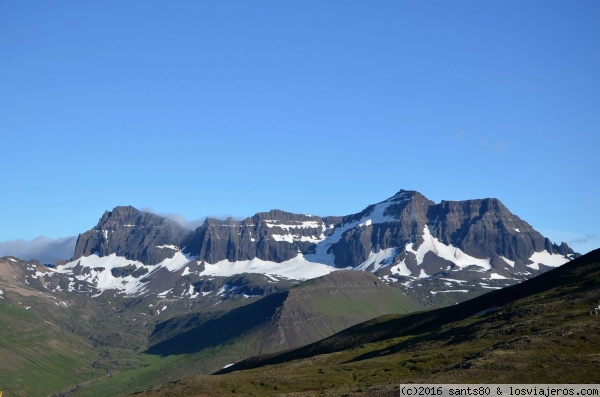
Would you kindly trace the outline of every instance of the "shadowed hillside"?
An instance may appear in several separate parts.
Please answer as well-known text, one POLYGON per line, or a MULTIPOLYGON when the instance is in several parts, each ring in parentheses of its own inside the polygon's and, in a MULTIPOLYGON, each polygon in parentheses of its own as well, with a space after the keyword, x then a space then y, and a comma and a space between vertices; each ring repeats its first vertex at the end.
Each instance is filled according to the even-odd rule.
POLYGON ((307 281, 291 289, 269 295, 251 304, 229 311, 217 318, 203 318, 201 314, 197 314, 175 318, 159 324, 151 337, 151 342, 156 341, 148 350, 149 354, 169 355, 194 353, 206 348, 224 344, 235 344, 249 355, 282 350, 305 345, 333 334, 349 326, 379 315, 390 313, 405 313, 417 310, 420 306, 398 290, 390 287, 370 273, 349 271, 333 273, 323 277, 307 281))

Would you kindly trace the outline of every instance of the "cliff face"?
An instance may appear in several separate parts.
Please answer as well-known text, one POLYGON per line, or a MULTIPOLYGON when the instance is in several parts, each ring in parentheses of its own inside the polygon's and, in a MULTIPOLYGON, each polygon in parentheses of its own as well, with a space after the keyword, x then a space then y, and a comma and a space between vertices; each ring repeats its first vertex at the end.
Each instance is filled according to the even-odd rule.
POLYGON ((384 277, 419 279, 437 277, 471 281, 481 279, 502 279, 521 280, 566 262, 575 255, 566 244, 555 245, 509 210, 497 199, 493 198, 435 203, 417 192, 402 190, 392 197, 348 216, 325 217, 297 214, 276 210, 257 214, 243 220, 207 218, 201 226, 191 231, 164 217, 140 211, 132 207, 118 207, 104 214, 95 228, 79 236, 72 262, 64 268, 75 269, 92 282, 100 282, 117 287, 130 283, 128 291, 141 291, 151 284, 140 284, 161 277, 160 286, 165 291, 185 274, 230 276, 243 273, 273 274, 292 279, 317 277, 338 269, 368 270, 384 277), (79 267, 78 259, 97 254, 99 260, 87 258, 79 267), (113 254, 119 258, 117 262, 106 259, 113 254), (112 282, 106 272, 120 279, 112 282))
POLYGON ((94 254, 102 257, 114 254, 149 265, 155 265, 172 256, 177 251, 184 236, 189 233, 178 224, 166 218, 153 214, 140 211, 130 206, 117 207, 111 211, 106 211, 96 226, 92 229, 80 235, 77 241, 73 259, 94 254))
POLYGON ((470 255, 480 258, 489 258, 499 254, 511 260, 527 260, 534 252, 546 249, 552 254, 553 248, 547 245, 546 239, 528 224, 512 213, 498 199, 484 199, 482 200, 456 201, 443 201, 439 204, 430 207, 428 213, 431 234, 446 244, 452 244, 470 255))
POLYGON ((282 262, 293 258, 300 252, 307 252, 321 239, 331 233, 339 217, 324 218, 291 213, 278 210, 263 213, 259 213, 242 221, 209 219, 186 238, 182 245, 186 247, 186 252, 209 263, 215 263, 225 259, 231 262, 242 260, 250 260, 256 258, 267 261, 282 262))

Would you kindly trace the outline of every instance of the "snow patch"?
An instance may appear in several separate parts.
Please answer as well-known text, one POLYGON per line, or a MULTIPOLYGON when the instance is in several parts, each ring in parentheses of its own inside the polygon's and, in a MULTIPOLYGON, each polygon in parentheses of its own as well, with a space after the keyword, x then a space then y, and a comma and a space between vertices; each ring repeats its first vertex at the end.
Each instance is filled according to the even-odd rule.
POLYGON ((539 264, 552 267, 557 267, 563 265, 571 260, 562 255, 558 254, 551 254, 546 250, 539 252, 534 252, 532 256, 528 259, 534 263, 527 266, 533 269, 539 270, 539 264))
POLYGON ((466 283, 466 281, 465 280, 461 280, 446 278, 440 278, 440 280, 445 280, 451 282, 462 284, 462 283, 466 283))
POLYGON ((306 242, 317 243, 325 238, 324 234, 321 235, 321 237, 311 236, 301 236, 289 234, 284 235, 270 235, 274 240, 280 242, 284 241, 285 242, 292 243, 296 241, 302 242, 306 242))
POLYGON ((436 295, 438 293, 446 293, 455 292, 466 293, 470 291, 468 290, 447 290, 445 291, 431 291, 429 292, 433 295, 436 295))
POLYGON ((280 263, 262 260, 258 258, 242 261, 231 262, 225 259, 214 264, 205 263, 205 270, 200 273, 200 275, 217 276, 230 276, 243 273, 266 273, 282 277, 300 280, 315 278, 328 274, 339 269, 324 264, 308 260, 302 254, 298 254, 297 256, 289 260, 280 263))
POLYGON ((395 257, 398 251, 398 248, 389 248, 387 249, 378 251, 377 253, 371 252, 368 258, 362 263, 356 267, 356 270, 367 270, 372 264, 373 266, 372 273, 384 267, 392 264, 395 257))
POLYGON ((216 296, 226 293, 229 288, 228 284, 224 284, 219 290, 216 295, 218 295, 216 296))
POLYGON ((169 271, 174 272, 179 270, 183 268, 187 264, 195 258, 184 254, 178 250, 172 258, 168 258, 163 261, 155 266, 160 267, 166 267, 169 271))
POLYGON ((316 221, 307 221, 299 222, 296 224, 277 224, 278 220, 265 220, 264 222, 268 228, 277 227, 286 230, 297 228, 318 228, 323 226, 322 222, 316 221))
POLYGON ((194 292, 194 286, 192 285, 190 285, 188 290, 187 293, 190 297, 191 298, 196 298, 199 294, 198 292, 194 292))
POLYGON ((159 249, 164 249, 179 250, 179 248, 177 246, 173 245, 160 245, 155 247, 159 249))
MULTIPOLYGON (((141 262, 118 256, 114 253, 108 256, 101 257, 95 254, 89 256, 85 256, 63 265, 58 266, 55 270, 51 269, 47 269, 47 271, 55 271, 59 273, 73 275, 77 280, 91 283, 99 290, 115 289, 129 295, 137 295, 143 293, 147 288, 145 283, 141 281, 141 278, 136 278, 131 275, 123 277, 114 277, 111 272, 112 269, 133 265, 137 268, 146 268, 150 273, 163 267, 172 272, 179 271, 194 258, 186 255, 179 251, 171 258, 167 258, 157 265, 151 266, 146 265, 141 262), (72 270, 79 265, 84 269, 84 274, 74 275, 72 270)), ((44 276, 46 273, 36 272, 35 277, 44 276)), ((74 289, 74 285, 69 284, 70 290, 74 289)))
POLYGON ((280 242, 284 242, 293 243, 294 240, 292 235, 290 234, 286 235, 272 235, 271 237, 276 241, 280 242))
POLYGON ((503 261, 504 261, 510 266, 514 268, 515 264, 515 261, 510 260, 502 256, 500 256, 503 261))
MULTIPOLYGON (((57 266, 56 272, 60 273, 73 275, 78 281, 86 281, 93 284, 100 290, 114 289, 119 290, 127 294, 137 294, 144 291, 145 285, 138 279, 132 276, 120 277, 114 277, 111 272, 112 269, 132 265, 138 267, 151 268, 138 261, 135 261, 120 257, 115 254, 108 255, 110 256, 101 257, 94 255, 83 257, 63 265, 57 266), (80 264, 83 268, 87 268, 86 274, 74 275, 71 270, 80 264)), ((37 271, 36 276, 43 275, 38 273, 37 271)))
MULTIPOLYGON (((479 266, 487 270, 491 269, 490 258, 483 259, 473 257, 465 253, 459 248, 449 245, 444 244, 436 238, 432 236, 427 225, 425 225, 423 231, 423 243, 415 249, 413 243, 408 243, 405 248, 406 252, 412 253, 416 256, 417 266, 423 263, 425 256, 428 252, 432 252, 441 258, 451 262, 461 269, 473 265, 479 266)), ((393 274, 410 275, 410 273, 404 261, 399 264, 391 268, 393 274)), ((427 277, 428 275, 422 270, 419 278, 427 277)))
POLYGON ((384 215, 385 211, 390 205, 398 203, 400 201, 386 201, 374 205, 370 212, 366 214, 359 220, 345 224, 341 224, 333 230, 332 234, 319 241, 316 245, 316 252, 313 254, 309 254, 305 255, 306 260, 313 263, 317 263, 332 266, 334 266, 335 257, 330 251, 331 246, 339 242, 345 232, 358 226, 365 226, 373 224, 384 223, 392 221, 395 221, 395 216, 384 215))
POLYGON ((267 274, 265 274, 266 277, 273 281, 278 282, 279 280, 271 275, 267 274))
POLYGON ((411 271, 408 268, 404 260, 398 264, 390 268, 392 274, 394 274, 402 276, 407 276, 407 277, 411 275, 411 271))

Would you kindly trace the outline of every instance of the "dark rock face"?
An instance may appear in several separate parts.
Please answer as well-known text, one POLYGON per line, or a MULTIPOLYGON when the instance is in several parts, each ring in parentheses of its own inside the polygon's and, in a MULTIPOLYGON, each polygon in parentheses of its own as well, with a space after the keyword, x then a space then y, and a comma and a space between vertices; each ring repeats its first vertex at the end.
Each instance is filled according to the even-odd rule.
MULTIPOLYGON (((566 244, 556 245, 545 238, 528 224, 512 213, 497 199, 492 198, 461 201, 443 201, 437 204, 417 192, 402 190, 388 200, 368 207, 358 213, 342 217, 325 217, 297 214, 276 210, 257 214, 241 221, 231 219, 221 220, 209 218, 193 232, 184 229, 176 223, 160 216, 139 211, 132 207, 118 207, 104 214, 95 228, 79 236, 73 258, 95 254, 106 256, 114 253, 127 259, 140 261, 147 265, 154 265, 172 256, 180 249, 189 255, 197 258, 198 263, 216 263, 223 260, 234 262, 258 258, 265 261, 281 262, 294 258, 300 253, 306 256, 316 253, 318 244, 326 244, 328 254, 333 254, 335 266, 339 268, 355 267, 363 263, 373 254, 391 248, 397 249, 393 263, 403 260, 413 276, 421 272, 415 256, 404 247, 416 249, 431 236, 443 244, 455 246, 472 257, 492 260, 491 265, 496 268, 509 266, 501 257, 514 262, 521 268, 532 254, 543 250, 564 255, 575 254, 566 244)), ((447 269, 451 263, 432 254, 426 257, 427 272, 447 269)))
MULTIPOLYGON (((559 246, 550 242, 528 224, 512 213, 497 199, 492 198, 461 201, 443 201, 439 204, 432 202, 419 193, 412 191, 401 191, 387 201, 391 203, 384 211, 384 215, 391 215, 393 219, 388 219, 384 222, 353 228, 345 232, 341 240, 330 248, 335 255, 335 263, 337 267, 357 266, 366 260, 371 253, 390 248, 403 247, 410 243, 417 247, 423 243, 424 229, 427 225, 430 234, 444 244, 459 248, 467 254, 476 258, 492 258, 499 255, 514 261, 525 261, 535 252, 539 252, 545 249, 550 253, 566 255, 574 253, 564 242, 559 246)), ((373 205, 358 214, 344 217, 342 224, 368 216, 373 210, 373 205)), ((400 252, 399 257, 405 260, 406 254, 400 252)), ((434 261, 432 257, 428 262, 434 261)))
POLYGON ((111 274, 115 277, 126 277, 131 275, 135 278, 138 278, 148 273, 148 269, 144 267, 137 267, 133 264, 122 267, 116 268, 111 269, 111 274))
POLYGON ((443 201, 439 204, 431 206, 428 211, 428 215, 431 234, 445 244, 450 244, 477 258, 490 258, 497 254, 512 260, 524 260, 531 256, 535 251, 542 251, 545 247, 544 237, 536 231, 528 224, 513 214, 497 199, 484 199, 482 200, 454 201, 443 201))
POLYGON ((236 221, 231 219, 221 220, 209 218, 182 243, 186 248, 187 253, 209 263, 214 263, 226 259, 230 261, 247 260, 257 258, 267 261, 282 262, 293 258, 300 252, 310 252, 318 239, 331 233, 339 217, 322 218, 317 216, 295 214, 278 210, 274 210, 264 213, 259 213, 242 221, 236 221))
POLYGON ((74 259, 95 254, 99 256, 106 256, 114 254, 149 265, 155 265, 174 255, 176 251, 168 246, 178 247, 184 236, 189 233, 178 224, 166 218, 149 213, 140 211, 130 206, 126 207, 117 207, 110 212, 106 211, 95 228, 79 236, 73 257, 74 259))
MULTIPOLYGON (((383 216, 389 219, 385 222, 372 224, 353 228, 344 233, 341 240, 332 246, 332 251, 335 255, 335 266, 341 268, 357 266, 366 260, 371 253, 390 248, 403 247, 410 242, 422 242, 421 236, 424 226, 428 223, 427 212, 428 208, 436 203, 429 200, 419 193, 411 191, 401 191, 387 201, 390 203, 383 212, 383 216)), ((348 216, 344 218, 342 223, 345 224, 365 218, 374 212, 376 206, 372 205, 358 214, 348 216)))

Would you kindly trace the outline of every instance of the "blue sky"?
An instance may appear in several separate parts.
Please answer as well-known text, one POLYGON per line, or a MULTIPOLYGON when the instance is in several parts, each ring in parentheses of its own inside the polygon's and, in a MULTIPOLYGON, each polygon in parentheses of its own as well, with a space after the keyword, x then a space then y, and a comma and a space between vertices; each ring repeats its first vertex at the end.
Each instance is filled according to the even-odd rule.
POLYGON ((0 255, 18 242, 63 240, 92 228, 104 211, 118 205, 131 205, 164 214, 180 214, 189 220, 228 215, 243 217, 274 208, 318 215, 339 215, 357 212, 404 189, 418 190, 433 201, 497 197, 513 212, 554 241, 566 241, 581 253, 600 246, 599 163, 596 157, 600 142, 600 3, 593 1, 451 1, 341 1, 0 1, 0 143, 2 150, 2 189, 0 209, 0 255))

